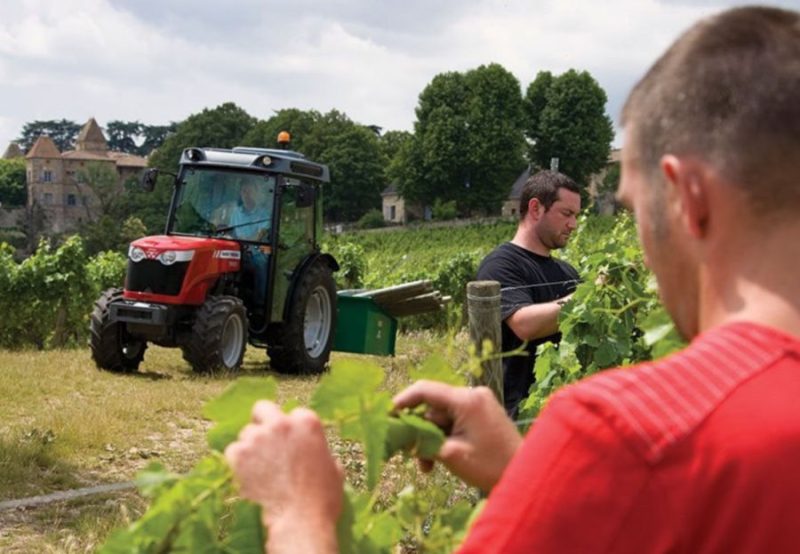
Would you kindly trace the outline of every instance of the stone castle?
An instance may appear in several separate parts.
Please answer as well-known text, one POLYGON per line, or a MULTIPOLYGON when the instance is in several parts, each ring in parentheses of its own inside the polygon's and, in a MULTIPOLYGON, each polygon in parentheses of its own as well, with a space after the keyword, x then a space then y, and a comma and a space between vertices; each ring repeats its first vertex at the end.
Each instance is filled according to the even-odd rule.
MULTIPOLYGON (((120 186, 129 179, 137 177, 140 171, 147 166, 147 160, 139 156, 109 150, 107 141, 95 119, 91 118, 82 128, 78 136, 75 150, 60 152, 52 139, 47 136, 40 136, 25 156, 28 199, 27 207, 29 212, 38 209, 44 216, 43 233, 60 233, 74 230, 78 224, 96 217, 99 207, 96 195, 84 180, 85 172, 91 164, 105 164, 116 172, 120 186)), ((4 158, 17 157, 23 153, 13 143, 5 153, 4 158)))

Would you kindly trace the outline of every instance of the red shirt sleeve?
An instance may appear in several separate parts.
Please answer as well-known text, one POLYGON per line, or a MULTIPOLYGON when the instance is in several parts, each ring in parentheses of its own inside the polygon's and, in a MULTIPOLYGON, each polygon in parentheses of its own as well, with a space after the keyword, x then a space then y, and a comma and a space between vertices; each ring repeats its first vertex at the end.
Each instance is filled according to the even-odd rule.
POLYGON ((664 523, 659 506, 653 505, 649 469, 644 460, 628 447, 604 418, 571 398, 568 392, 554 397, 527 435, 519 451, 490 495, 484 510, 475 523, 460 551, 464 553, 552 553, 626 551, 635 546, 641 551, 644 528, 625 529, 625 523, 635 509, 638 524, 643 518, 664 523))

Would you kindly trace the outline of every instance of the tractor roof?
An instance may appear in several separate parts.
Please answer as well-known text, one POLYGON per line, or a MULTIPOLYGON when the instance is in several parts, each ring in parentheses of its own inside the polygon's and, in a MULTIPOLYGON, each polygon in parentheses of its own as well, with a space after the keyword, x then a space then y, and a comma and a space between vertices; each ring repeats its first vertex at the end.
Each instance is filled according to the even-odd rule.
POLYGON ((303 155, 295 151, 249 147, 239 147, 231 149, 207 148, 187 148, 181 154, 180 165, 211 166, 219 166, 243 169, 266 171, 326 182, 330 181, 329 170, 326 165, 307 160, 303 155))

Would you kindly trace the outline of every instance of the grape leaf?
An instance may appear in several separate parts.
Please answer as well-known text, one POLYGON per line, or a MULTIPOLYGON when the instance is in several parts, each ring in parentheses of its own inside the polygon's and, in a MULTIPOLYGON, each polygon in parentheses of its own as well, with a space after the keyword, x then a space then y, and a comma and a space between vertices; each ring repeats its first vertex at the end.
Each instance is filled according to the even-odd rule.
POLYGON ((223 547, 226 551, 241 554, 264 554, 265 534, 263 525, 261 521, 261 506, 248 501, 238 501, 233 508, 233 523, 226 538, 223 542, 223 547))
POLYGON ((442 354, 434 353, 427 357, 421 366, 413 369, 409 372, 412 381, 423 380, 423 379, 441 382, 453 385, 462 386, 466 384, 465 378, 457 372, 442 354))
POLYGON ((415 456, 430 460, 435 457, 444 441, 444 433, 434 424, 416 415, 407 413, 400 413, 395 417, 389 418, 385 446, 385 455, 387 459, 400 450, 406 451, 415 456))
POLYGON ((222 394, 205 405, 203 415, 217 424, 208 432, 208 443, 214 450, 222 451, 230 443, 235 441, 241 429, 250 421, 253 405, 259 400, 273 400, 277 393, 277 386, 275 381, 272 377, 264 378, 256 378, 248 377, 239 379, 227 387, 222 394))

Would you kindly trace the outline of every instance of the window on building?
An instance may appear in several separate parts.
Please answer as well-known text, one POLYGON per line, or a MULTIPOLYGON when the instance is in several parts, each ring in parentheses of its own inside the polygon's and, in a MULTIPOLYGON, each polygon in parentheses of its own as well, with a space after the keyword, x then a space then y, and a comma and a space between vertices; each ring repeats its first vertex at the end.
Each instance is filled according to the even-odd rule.
POLYGON ((74 194, 68 194, 67 197, 66 202, 68 206, 76 206, 77 204, 76 195, 74 194))
POLYGON ((45 182, 52 182, 52 171, 50 170, 43 170, 42 175, 42 181, 45 182))
POLYGON ((43 203, 46 205, 51 205, 53 202, 53 197, 52 193, 44 193, 43 198, 43 203))
POLYGON ((389 210, 390 212, 389 216, 390 214, 389 220, 391 221, 395 221, 396 219, 396 206, 392 205, 389 210))

